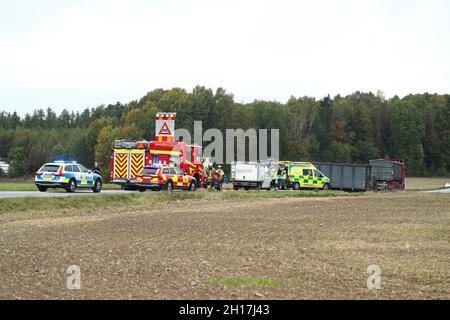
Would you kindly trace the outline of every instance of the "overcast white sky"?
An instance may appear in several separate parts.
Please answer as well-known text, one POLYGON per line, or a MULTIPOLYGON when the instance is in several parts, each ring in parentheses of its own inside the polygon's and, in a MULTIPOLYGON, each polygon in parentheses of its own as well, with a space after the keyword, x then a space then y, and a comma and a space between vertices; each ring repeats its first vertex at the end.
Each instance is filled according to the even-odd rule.
POLYGON ((222 87, 235 95, 237 101, 251 101, 255 99, 286 101, 290 95, 323 97, 328 94, 346 94, 356 91, 384 91, 387 96, 427 92, 450 93, 450 1, 373 0, 295 1, 195 0, 191 1, 97 0, 0 0, 0 110, 17 111, 21 114, 50 106, 59 112, 64 108, 78 110, 119 101, 125 103, 141 97, 154 88, 182 87, 190 90, 198 84, 213 88, 222 87))

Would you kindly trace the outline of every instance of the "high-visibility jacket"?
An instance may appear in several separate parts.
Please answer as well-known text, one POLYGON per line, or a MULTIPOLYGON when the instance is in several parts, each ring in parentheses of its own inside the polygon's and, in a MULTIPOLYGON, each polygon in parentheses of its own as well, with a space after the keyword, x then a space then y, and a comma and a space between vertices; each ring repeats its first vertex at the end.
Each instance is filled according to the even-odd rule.
POLYGON ((271 178, 272 180, 276 180, 277 178, 277 173, 275 170, 271 172, 271 178))
POLYGON ((280 177, 282 179, 286 179, 287 178, 286 171, 283 170, 280 177))

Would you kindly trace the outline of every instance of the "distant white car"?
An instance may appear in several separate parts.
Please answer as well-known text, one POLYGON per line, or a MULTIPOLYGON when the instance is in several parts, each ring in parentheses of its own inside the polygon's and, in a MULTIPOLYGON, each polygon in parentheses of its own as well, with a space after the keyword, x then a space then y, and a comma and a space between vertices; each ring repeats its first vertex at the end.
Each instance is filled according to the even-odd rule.
POLYGON ((8 174, 9 168, 9 164, 5 163, 7 162, 1 161, 0 162, 0 169, 5 173, 3 174, 8 174))

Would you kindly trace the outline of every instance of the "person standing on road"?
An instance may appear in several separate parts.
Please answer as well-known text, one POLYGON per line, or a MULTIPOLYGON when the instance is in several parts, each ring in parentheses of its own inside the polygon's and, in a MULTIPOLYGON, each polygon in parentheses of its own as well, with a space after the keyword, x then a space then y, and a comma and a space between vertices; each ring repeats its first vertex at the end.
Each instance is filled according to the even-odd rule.
POLYGON ((271 188, 276 188, 277 186, 277 170, 274 168, 272 168, 271 171, 271 188))
POLYGON ((223 170, 222 169, 221 165, 218 165, 218 170, 217 168, 216 172, 221 175, 221 180, 223 183, 225 175, 225 174, 223 170))
POLYGON ((281 178, 280 176, 281 184, 281 189, 284 190, 286 189, 286 184, 287 176, 286 169, 283 169, 281 172, 281 178))
POLYGON ((285 188, 284 183, 285 178, 284 171, 285 170, 279 169, 277 178, 278 182, 277 185, 280 190, 285 188))
POLYGON ((97 161, 95 161, 94 164, 94 169, 93 167, 92 172, 97 174, 101 175, 100 167, 99 166, 97 161))

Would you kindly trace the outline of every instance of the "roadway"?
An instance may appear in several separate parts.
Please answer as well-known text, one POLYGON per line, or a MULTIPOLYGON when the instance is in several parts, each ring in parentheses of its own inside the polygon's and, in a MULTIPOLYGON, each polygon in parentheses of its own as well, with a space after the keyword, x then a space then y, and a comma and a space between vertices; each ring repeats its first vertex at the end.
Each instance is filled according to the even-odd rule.
MULTIPOLYGON (((112 190, 102 190, 101 193, 95 193, 90 190, 78 190, 74 193, 68 193, 63 190, 55 189, 57 190, 48 190, 47 192, 31 191, 0 191, 0 199, 16 198, 37 197, 57 197, 80 196, 96 196, 104 194, 114 195, 115 194, 124 194, 130 192, 138 192, 136 191, 112 190)), ((446 188, 444 189, 434 190, 425 192, 429 193, 450 193, 450 188, 446 188)), ((175 192, 179 192, 177 189, 175 192)), ((228 191, 227 189, 222 191, 228 191)))
POLYGON ((101 193, 95 193, 90 190, 78 190, 74 193, 68 193, 63 190, 48 190, 47 192, 31 191, 4 191, 0 192, 0 199, 15 198, 38 197, 57 197, 80 196, 97 196, 103 194, 122 194, 128 192, 123 190, 102 190, 101 193))
POLYGON ((428 191, 426 192, 435 193, 450 193, 450 188, 444 188, 446 189, 442 189, 436 190, 428 191))

